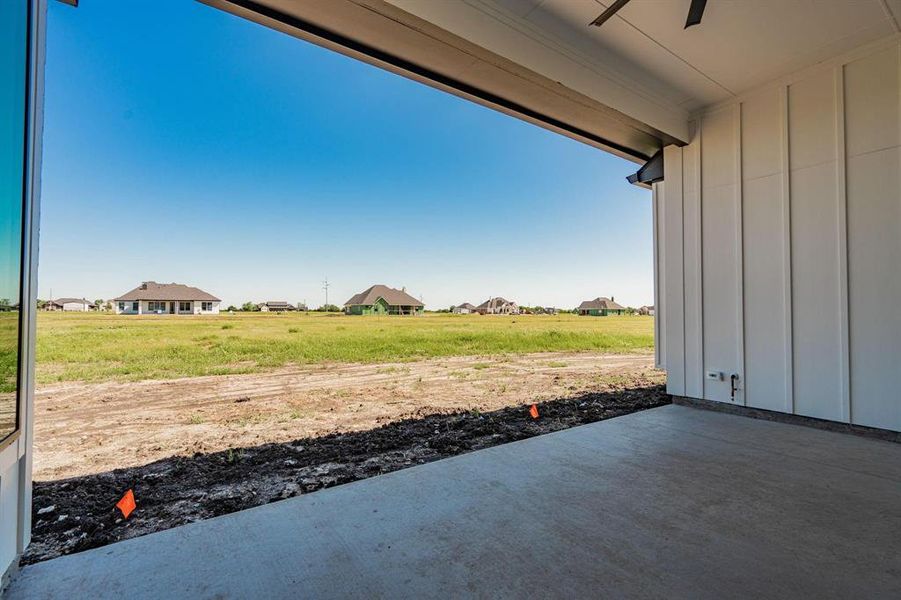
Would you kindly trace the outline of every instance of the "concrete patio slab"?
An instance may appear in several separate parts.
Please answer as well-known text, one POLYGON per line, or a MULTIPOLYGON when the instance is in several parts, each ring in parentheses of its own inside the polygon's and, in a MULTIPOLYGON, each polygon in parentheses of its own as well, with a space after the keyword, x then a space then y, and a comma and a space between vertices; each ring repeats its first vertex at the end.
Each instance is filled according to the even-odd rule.
POLYGON ((901 598, 901 445, 679 406, 667 406, 401 471, 26 567, 17 575, 8 591, 9 598, 397 598, 401 597, 718 598, 736 597, 901 598))

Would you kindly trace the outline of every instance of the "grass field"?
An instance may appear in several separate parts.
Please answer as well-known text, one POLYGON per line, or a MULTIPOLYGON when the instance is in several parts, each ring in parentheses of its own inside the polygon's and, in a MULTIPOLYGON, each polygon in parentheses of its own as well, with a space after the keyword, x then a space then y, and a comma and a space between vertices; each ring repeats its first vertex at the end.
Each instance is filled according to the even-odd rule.
POLYGON ((190 376, 259 372, 291 364, 311 364, 327 362, 386 362, 450 356, 517 354, 554 351, 650 352, 653 348, 653 318, 636 316, 580 317, 574 315, 501 317, 495 316, 429 314, 419 317, 352 317, 314 313, 277 314, 255 313, 199 317, 125 316, 91 313, 41 313, 38 318, 37 373, 38 382, 166 379, 190 376))

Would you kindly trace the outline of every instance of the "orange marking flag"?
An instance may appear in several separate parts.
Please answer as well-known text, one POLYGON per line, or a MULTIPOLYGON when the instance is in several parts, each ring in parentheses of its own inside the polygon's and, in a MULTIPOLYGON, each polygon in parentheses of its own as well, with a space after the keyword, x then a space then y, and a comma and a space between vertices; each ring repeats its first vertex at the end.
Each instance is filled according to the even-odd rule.
POLYGON ((117 503, 116 506, 121 511, 124 518, 128 519, 130 515, 136 507, 133 490, 129 489, 117 503))
POLYGON ((537 404, 532 404, 529 410, 529 413, 533 419, 538 419, 539 415, 539 410, 538 412, 537 404))

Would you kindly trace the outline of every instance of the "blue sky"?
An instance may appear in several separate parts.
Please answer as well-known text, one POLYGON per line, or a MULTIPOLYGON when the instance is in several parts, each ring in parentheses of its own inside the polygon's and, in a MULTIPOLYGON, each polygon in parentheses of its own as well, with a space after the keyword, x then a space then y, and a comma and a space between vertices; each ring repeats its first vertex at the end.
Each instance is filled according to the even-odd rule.
POLYGON ((331 281, 329 299, 338 303, 374 283, 405 287, 432 309, 500 294, 521 303, 569 307, 599 295, 614 295, 619 302, 636 306, 652 303, 652 236, 650 192, 626 184, 633 164, 545 130, 197 3, 184 0, 150 1, 87 0, 77 9, 52 1, 49 7, 39 296, 115 297, 146 280, 187 283, 217 294, 227 304, 274 299, 323 303, 322 279, 331 281))

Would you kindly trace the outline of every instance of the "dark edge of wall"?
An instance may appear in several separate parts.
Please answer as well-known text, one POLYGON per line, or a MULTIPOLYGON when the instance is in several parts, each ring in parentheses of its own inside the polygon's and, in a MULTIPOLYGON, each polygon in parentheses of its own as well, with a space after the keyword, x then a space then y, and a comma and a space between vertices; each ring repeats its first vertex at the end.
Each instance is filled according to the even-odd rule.
POLYGON ((8 587, 13 580, 21 570, 20 563, 21 554, 16 556, 16 557, 6 570, 0 576, 0 598, 4 597, 8 587))
POLYGON ((855 435, 863 437, 896 443, 901 443, 901 432, 850 424, 791 414, 713 401, 672 395, 672 402, 677 405, 748 417, 756 419, 803 426, 828 431, 855 435))

